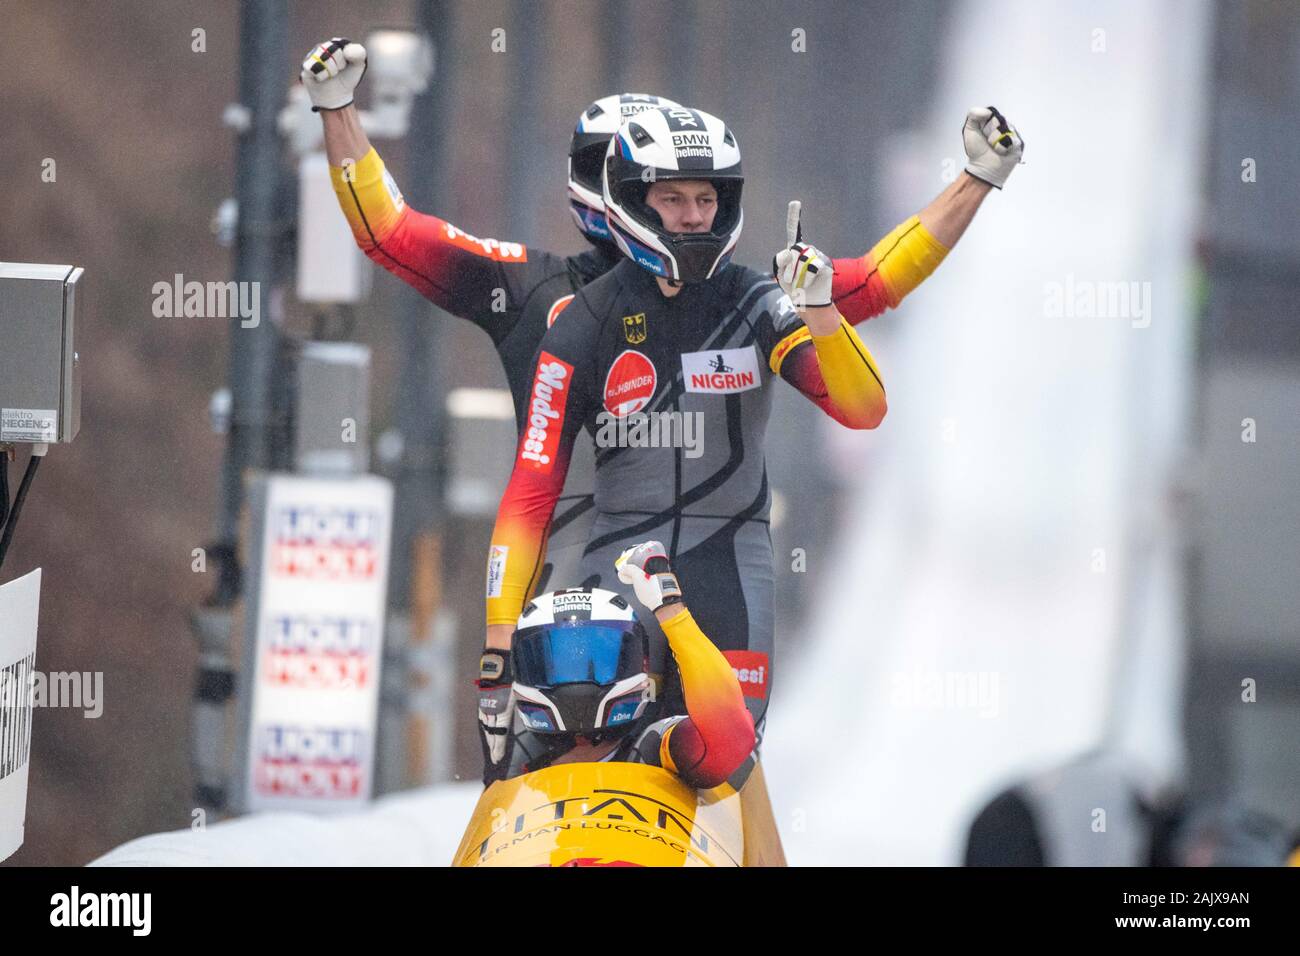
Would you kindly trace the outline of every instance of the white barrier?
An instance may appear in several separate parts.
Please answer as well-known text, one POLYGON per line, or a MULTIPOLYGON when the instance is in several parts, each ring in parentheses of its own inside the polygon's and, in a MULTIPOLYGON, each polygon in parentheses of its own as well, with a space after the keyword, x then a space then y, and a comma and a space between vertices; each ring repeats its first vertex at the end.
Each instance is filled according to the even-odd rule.
POLYGON ((478 781, 449 784, 383 797, 364 811, 326 816, 279 812, 255 814, 197 829, 188 829, 151 835, 128 842, 91 862, 90 866, 449 866, 483 788, 478 781))
POLYGON ((29 763, 32 715, 31 678, 34 669, 41 576, 41 569, 36 569, 23 577, 0 586, 0 860, 4 860, 18 850, 23 842, 29 763))

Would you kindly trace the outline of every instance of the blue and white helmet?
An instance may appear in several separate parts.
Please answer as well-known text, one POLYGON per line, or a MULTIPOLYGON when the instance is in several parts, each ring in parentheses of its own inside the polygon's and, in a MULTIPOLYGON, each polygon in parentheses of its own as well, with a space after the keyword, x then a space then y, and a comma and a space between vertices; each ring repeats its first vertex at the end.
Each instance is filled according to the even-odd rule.
POLYGON ((607 96, 595 101, 580 115, 571 142, 569 154, 568 191, 570 207, 579 230, 592 242, 614 244, 606 223, 602 185, 602 171, 609 141, 622 123, 631 116, 663 106, 677 106, 673 100, 647 94, 624 93, 607 96))
POLYGON ((511 647, 515 708, 526 728, 540 734, 580 734, 593 737, 622 732, 634 725, 654 699, 654 686, 648 674, 648 637, 628 601, 607 589, 575 587, 537 596, 526 606, 518 620, 511 647))
POLYGON ((605 160, 603 192, 607 223, 620 250, 637 264, 660 277, 679 282, 697 282, 710 278, 730 260, 742 229, 741 191, 744 183, 739 147, 733 134, 721 119, 692 108, 673 106, 642 113, 627 120, 611 140, 605 160), (673 180, 709 180, 718 192, 718 206, 711 231, 704 233, 669 233, 658 214, 646 204, 646 195, 653 181, 673 180))

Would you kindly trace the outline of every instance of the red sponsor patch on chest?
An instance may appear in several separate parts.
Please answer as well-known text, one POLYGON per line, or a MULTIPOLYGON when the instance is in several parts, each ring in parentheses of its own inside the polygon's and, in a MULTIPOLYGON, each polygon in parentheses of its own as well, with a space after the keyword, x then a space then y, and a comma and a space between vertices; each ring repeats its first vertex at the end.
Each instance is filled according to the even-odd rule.
POLYGON ((564 414, 572 384, 573 366, 543 350, 536 367, 518 460, 519 465, 544 474, 551 473, 559 443, 564 414))
POLYGON ((754 651, 740 651, 733 650, 721 652, 735 672, 745 697, 764 699, 768 696, 769 658, 766 653, 754 651))
POLYGON ((603 392, 605 410, 619 418, 641 410, 649 403, 656 389, 657 377, 655 366, 645 355, 635 350, 627 349, 612 363, 607 374, 603 392))

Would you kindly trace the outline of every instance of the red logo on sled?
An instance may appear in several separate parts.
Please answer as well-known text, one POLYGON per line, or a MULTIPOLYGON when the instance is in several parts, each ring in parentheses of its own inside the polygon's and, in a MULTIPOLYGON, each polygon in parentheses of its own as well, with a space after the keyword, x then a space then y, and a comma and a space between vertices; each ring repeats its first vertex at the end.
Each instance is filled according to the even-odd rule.
POLYGON ((628 349, 621 354, 610 367, 604 386, 604 408, 616 417, 623 417, 641 410, 648 404, 656 389, 656 371, 652 362, 640 352, 628 349))
POLYGON ((740 683, 744 696, 762 699, 767 697, 769 666, 768 654, 754 651, 723 651, 723 656, 728 660, 740 683))
MULTIPOLYGON (((593 857, 584 857, 571 860, 555 865, 559 867, 642 867, 642 864, 618 860, 612 860, 606 861, 601 858, 593 857)), ((550 866, 550 864, 539 864, 539 866, 550 866)))

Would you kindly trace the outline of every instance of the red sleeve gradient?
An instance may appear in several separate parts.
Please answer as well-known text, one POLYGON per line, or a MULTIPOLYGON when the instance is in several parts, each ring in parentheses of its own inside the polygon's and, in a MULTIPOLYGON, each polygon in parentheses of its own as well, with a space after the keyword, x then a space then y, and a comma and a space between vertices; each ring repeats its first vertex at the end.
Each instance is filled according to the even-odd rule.
POLYGON ((845 318, 841 317, 840 326, 828 336, 814 336, 804 324, 780 341, 771 354, 770 367, 837 422, 855 430, 873 429, 879 425, 887 411, 886 395, 878 368, 865 345, 845 318))
POLYGON ((745 704, 742 689, 728 661, 702 632, 686 608, 661 624, 680 671, 688 717, 670 727, 660 743, 660 763, 693 786, 704 789, 718 786, 740 767, 753 749, 756 740, 752 718, 745 704))
POLYGON ((562 492, 572 451, 573 441, 582 421, 581 403, 573 399, 576 384, 575 365, 547 351, 545 338, 536 365, 511 477, 500 503, 491 541, 486 584, 486 624, 514 624, 533 590, 540 571, 555 504, 562 492))
POLYGON ((865 255, 859 258, 835 259, 832 300, 840 312, 850 323, 855 325, 898 306, 904 298, 938 267, 948 252, 924 227, 917 216, 912 216, 885 236, 865 255))
POLYGON ((490 310, 493 288, 501 286, 500 268, 503 264, 527 262, 527 248, 522 244, 475 238, 439 218, 409 208, 377 152, 372 148, 361 160, 348 167, 330 167, 332 185, 356 241, 370 259, 410 285, 447 312, 470 319, 490 310))

